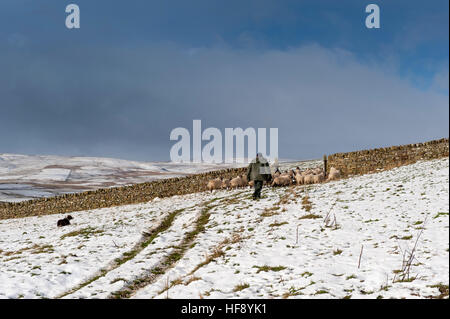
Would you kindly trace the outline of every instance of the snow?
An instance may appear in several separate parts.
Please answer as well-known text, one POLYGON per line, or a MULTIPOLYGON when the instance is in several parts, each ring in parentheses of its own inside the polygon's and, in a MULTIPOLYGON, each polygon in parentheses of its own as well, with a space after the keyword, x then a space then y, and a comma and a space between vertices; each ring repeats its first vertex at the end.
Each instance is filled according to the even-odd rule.
POLYGON ((388 171, 322 184, 287 188, 263 188, 263 199, 256 201, 251 200, 252 189, 208 192, 154 200, 147 203, 72 213, 72 226, 56 228, 56 221, 64 215, 52 215, 0 221, 0 298, 107 298, 127 285, 144 277, 181 244, 186 235, 195 229, 195 222, 205 208, 209 208, 209 220, 180 259, 174 262, 161 274, 156 275, 152 283, 134 291, 131 298, 405 298, 423 298, 440 294, 435 285, 449 285, 449 159, 420 162, 388 171), (142 234, 159 225, 164 218, 174 211, 179 212, 168 229, 162 231, 147 247, 141 247, 142 234), (409 281, 399 281, 404 252, 412 250, 420 233, 409 281), (120 264, 114 261, 125 256, 132 251, 137 253, 129 260, 120 264), (302 202, 307 194, 312 206, 310 212, 302 202), (327 213, 334 225, 325 222, 327 213), (311 214, 319 218, 301 218, 311 214), (214 255, 219 250, 222 254, 214 255))

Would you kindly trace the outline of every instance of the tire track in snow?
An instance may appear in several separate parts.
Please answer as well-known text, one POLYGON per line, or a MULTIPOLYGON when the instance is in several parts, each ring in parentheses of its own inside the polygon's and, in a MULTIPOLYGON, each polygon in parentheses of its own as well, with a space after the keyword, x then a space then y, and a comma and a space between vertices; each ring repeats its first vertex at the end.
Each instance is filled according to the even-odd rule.
MULTIPOLYGON (((179 246, 174 247, 173 251, 164 257, 160 262, 150 269, 146 271, 132 281, 127 282, 120 290, 111 293, 108 298, 115 298, 113 299, 124 298, 130 298, 141 289, 155 282, 162 275, 182 258, 186 251, 191 248, 198 234, 205 231, 205 226, 208 224, 211 210, 223 204, 228 200, 228 196, 222 196, 205 201, 201 205, 202 207, 200 215, 194 222, 195 226, 194 230, 187 232, 181 242, 179 246), (215 205, 211 205, 211 204, 219 199, 219 203, 215 205)), ((236 194, 239 195, 246 191, 236 194)))
POLYGON ((87 280, 75 287, 55 297, 56 299, 65 297, 75 293, 90 284, 96 281, 105 276, 109 273, 120 267, 127 262, 132 259, 141 252, 162 232, 167 230, 171 226, 174 219, 183 211, 191 209, 197 205, 194 205, 189 207, 175 210, 166 214, 166 215, 160 223, 154 227, 143 233, 141 239, 127 252, 123 253, 121 257, 114 260, 107 266, 101 269, 87 280))

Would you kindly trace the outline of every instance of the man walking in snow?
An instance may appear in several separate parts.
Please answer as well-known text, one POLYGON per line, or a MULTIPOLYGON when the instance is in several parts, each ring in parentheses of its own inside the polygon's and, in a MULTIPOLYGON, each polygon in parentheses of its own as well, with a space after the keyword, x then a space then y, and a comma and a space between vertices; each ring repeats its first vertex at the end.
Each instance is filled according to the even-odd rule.
POLYGON ((270 181, 271 177, 270 168, 269 164, 265 158, 263 157, 261 153, 258 153, 256 157, 249 165, 247 171, 247 181, 254 181, 254 188, 255 190, 253 194, 253 199, 255 200, 261 198, 261 192, 263 185, 263 181, 270 181))

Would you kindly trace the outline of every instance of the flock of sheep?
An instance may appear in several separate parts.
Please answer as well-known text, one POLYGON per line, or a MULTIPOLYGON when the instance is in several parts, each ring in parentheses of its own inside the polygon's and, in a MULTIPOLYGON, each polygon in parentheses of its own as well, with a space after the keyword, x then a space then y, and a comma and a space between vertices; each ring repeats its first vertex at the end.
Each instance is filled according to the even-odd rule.
MULTIPOLYGON (((302 171, 298 166, 295 170, 291 169, 282 173, 277 170, 272 176, 272 180, 270 184, 272 187, 277 186, 288 186, 293 184, 300 185, 320 183, 326 180, 329 181, 340 178, 340 171, 331 166, 327 179, 325 176, 323 170, 319 167, 302 171)), ((207 190, 211 191, 218 189, 235 189, 240 187, 253 186, 253 181, 248 181, 246 175, 240 175, 231 179, 218 178, 208 181, 207 186, 207 190)))

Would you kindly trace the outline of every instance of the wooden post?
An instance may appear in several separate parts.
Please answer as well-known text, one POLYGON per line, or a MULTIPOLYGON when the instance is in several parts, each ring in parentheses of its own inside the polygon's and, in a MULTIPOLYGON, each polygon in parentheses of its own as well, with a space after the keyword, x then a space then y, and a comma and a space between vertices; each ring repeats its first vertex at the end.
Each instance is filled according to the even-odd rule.
POLYGON ((327 158, 326 153, 323 157, 324 165, 324 170, 323 168, 324 174, 325 179, 327 176, 327 158))

